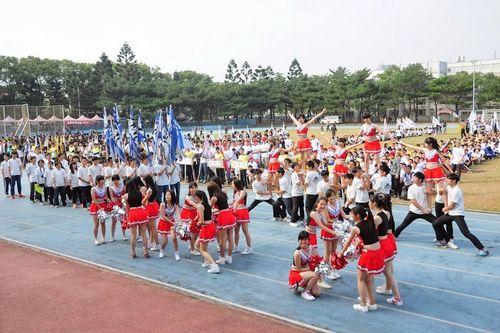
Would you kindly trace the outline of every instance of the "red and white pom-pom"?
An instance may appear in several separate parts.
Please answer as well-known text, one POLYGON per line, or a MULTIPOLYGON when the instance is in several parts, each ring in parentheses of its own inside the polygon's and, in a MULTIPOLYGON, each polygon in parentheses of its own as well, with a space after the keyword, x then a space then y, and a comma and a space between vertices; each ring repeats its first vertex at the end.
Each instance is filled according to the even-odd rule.
POLYGON ((335 268, 337 270, 343 269, 347 264, 348 263, 344 256, 340 257, 340 258, 335 255, 332 255, 331 260, 331 266, 335 268))
POLYGON ((323 261, 323 259, 322 257, 317 255, 312 255, 309 261, 309 266, 310 270, 314 271, 317 266, 323 261))

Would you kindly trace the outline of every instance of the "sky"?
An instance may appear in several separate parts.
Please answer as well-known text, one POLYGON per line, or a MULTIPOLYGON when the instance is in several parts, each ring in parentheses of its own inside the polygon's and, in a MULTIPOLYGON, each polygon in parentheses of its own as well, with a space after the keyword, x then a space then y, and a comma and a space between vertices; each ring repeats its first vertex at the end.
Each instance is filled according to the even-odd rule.
POLYGON ((405 65, 409 63, 435 61, 439 60, 453 62, 460 56, 470 59, 489 59, 500 55, 500 0, 421 0, 417 1, 363 0, 340 1, 334 0, 185 0, 141 1, 89 0, 85 1, 25 0, 26 1, 3 1, 0 34, 0 55, 21 57, 30 56, 94 63, 104 51, 114 62, 122 44, 128 41, 138 61, 171 73, 177 70, 193 70, 210 75, 217 81, 223 81, 229 60, 234 59, 240 66, 246 59, 252 67, 271 65, 275 72, 286 73, 293 58, 298 59, 304 71, 309 74, 323 74, 342 65, 352 71, 364 68, 375 69, 381 64, 405 65))

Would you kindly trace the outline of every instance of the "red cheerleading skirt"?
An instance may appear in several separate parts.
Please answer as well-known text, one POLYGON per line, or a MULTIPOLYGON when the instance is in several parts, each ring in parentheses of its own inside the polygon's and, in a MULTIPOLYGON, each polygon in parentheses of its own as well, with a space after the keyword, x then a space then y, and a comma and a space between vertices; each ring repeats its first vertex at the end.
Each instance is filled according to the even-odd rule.
POLYGON ((306 139, 299 139, 297 143, 297 151, 302 152, 312 151, 312 146, 310 141, 307 137, 306 139))
POLYGON ((376 141, 366 141, 364 144, 364 152, 365 152, 369 154, 380 154, 381 150, 381 145, 379 140, 374 140, 376 141))
POLYGON ((112 202, 112 206, 116 206, 115 205, 121 208, 123 207, 123 204, 121 200, 117 200, 119 201, 114 201, 112 202))
POLYGON ((159 204, 155 201, 152 202, 147 204, 145 208, 147 212, 148 218, 149 219, 154 219, 158 218, 159 214, 159 204))
POLYGON ((295 291, 296 290, 300 287, 304 287, 305 285, 306 284, 299 271, 292 268, 289 273, 289 287, 290 289, 295 291))
POLYGON ((99 203, 98 205, 93 202, 92 202, 89 208, 89 214, 92 215, 97 215, 99 210, 103 209, 104 210, 108 210, 108 204, 105 202, 99 203))
POLYGON ((397 247, 395 238, 393 234, 394 233, 388 233, 388 238, 391 243, 392 248, 394 252, 394 256, 396 256, 397 252, 397 247))
POLYGON ((424 169, 425 181, 430 182, 439 182, 447 178, 443 171, 441 167, 436 167, 430 169, 426 168, 424 169))
POLYGON ((161 219, 160 219, 157 227, 158 233, 162 234, 166 234, 170 233, 171 229, 173 228, 174 224, 167 220, 161 219))
POLYGON ((317 248, 317 237, 316 233, 308 233, 308 239, 309 245, 313 247, 313 248, 317 248))
POLYGON ((393 244, 389 238, 389 237, 385 239, 379 239, 380 245, 381 243, 381 248, 384 255, 384 261, 387 262, 392 260, 395 258, 394 247, 393 249, 393 244))
POLYGON ((184 222, 189 223, 197 217, 197 211, 196 209, 192 209, 182 208, 180 215, 180 219, 184 222))
POLYGON ((333 173, 339 176, 343 176, 349 173, 349 171, 348 167, 344 164, 335 164, 333 169, 333 173))
POLYGON ((212 219, 215 224, 218 224, 219 220, 219 218, 220 212, 218 208, 212 208, 212 219))
POLYGON ((270 164, 269 162, 268 171, 269 173, 273 173, 277 172, 277 171, 281 166, 280 162, 271 162, 270 164))
POLYGON ((224 209, 219 212, 217 228, 220 229, 226 229, 234 227, 236 224, 236 218, 232 211, 228 209, 224 209))
POLYGON ((148 214, 145 208, 141 206, 142 207, 133 207, 129 209, 128 216, 128 225, 131 226, 140 225, 148 223, 148 214))
POLYGON ((201 229, 201 228, 202 227, 197 225, 198 220, 198 216, 195 216, 191 221, 189 224, 189 230, 191 234, 199 234, 201 229))
MULTIPOLYGON (((321 232, 321 236, 320 236, 322 240, 331 241, 335 239, 336 239, 336 237, 330 233, 329 233, 322 229, 321 232)), ((329 224, 328 223, 327 228, 333 230, 333 226, 329 224)))
POLYGON ((377 275, 383 272, 385 267, 384 254, 382 249, 376 250, 371 250, 363 249, 360 257, 358 263, 358 269, 362 271, 366 272, 370 275, 377 275))
POLYGON ((248 208, 243 208, 235 209, 234 214, 236 218, 236 223, 239 224, 243 224, 248 223, 250 222, 248 208))
POLYGON ((213 223, 206 224, 201 226, 201 230, 198 239, 201 243, 202 242, 206 243, 214 241, 216 236, 216 227, 214 223, 212 222, 213 223))

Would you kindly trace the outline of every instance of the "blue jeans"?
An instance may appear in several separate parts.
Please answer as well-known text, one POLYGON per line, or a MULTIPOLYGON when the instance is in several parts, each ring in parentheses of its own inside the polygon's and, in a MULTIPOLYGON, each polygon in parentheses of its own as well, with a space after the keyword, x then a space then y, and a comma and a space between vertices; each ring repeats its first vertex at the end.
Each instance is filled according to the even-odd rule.
POLYGON ((9 194, 9 189, 11 182, 11 181, 10 177, 4 177, 4 187, 6 196, 10 195, 9 194))
POLYGON ((180 194, 180 182, 175 183, 177 184, 171 184, 169 187, 169 189, 173 190, 175 192, 176 200, 176 204, 179 204, 180 194))
POLYGON ((162 203, 164 198, 165 194, 169 188, 169 185, 161 185, 159 186, 158 187, 158 191, 157 202, 162 203))
POLYGON ((21 181, 21 176, 19 175, 12 175, 11 178, 11 194, 13 197, 15 193, 14 188, 14 184, 17 183, 17 188, 19 196, 20 195, 22 194, 21 181))
POLYGON ((208 173, 207 175, 208 169, 207 171, 208 167, 206 161, 205 163, 201 163, 200 167, 199 180, 200 181, 206 181, 208 177, 208 173))

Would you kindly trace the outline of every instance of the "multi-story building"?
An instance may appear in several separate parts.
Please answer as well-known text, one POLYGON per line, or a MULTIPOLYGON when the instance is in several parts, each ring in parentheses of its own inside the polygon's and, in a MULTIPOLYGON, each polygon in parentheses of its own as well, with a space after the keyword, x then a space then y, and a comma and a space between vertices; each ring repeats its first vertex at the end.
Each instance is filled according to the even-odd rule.
POLYGON ((500 77, 500 58, 489 59, 483 60, 472 60, 466 61, 464 57, 459 57, 458 61, 454 63, 447 63, 447 74, 452 75, 463 71, 469 73, 473 73, 473 72, 486 74, 488 73, 492 73, 500 77))

